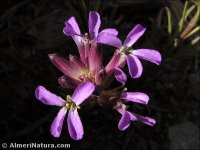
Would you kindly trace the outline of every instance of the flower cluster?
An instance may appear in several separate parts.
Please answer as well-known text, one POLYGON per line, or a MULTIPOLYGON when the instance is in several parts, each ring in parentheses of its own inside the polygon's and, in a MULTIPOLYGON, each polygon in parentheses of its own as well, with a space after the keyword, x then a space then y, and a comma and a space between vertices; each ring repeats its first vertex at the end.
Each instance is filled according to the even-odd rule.
POLYGON ((127 63, 130 76, 133 78, 139 78, 142 74, 143 68, 140 59, 144 59, 153 63, 159 65, 161 61, 161 56, 159 52, 155 50, 142 48, 134 50, 131 46, 145 33, 145 28, 138 24, 131 30, 123 44, 117 36, 119 32, 115 29, 111 28, 104 29, 100 32, 99 30, 101 22, 99 14, 94 11, 90 11, 88 23, 89 33, 82 34, 74 17, 72 17, 65 22, 65 26, 63 30, 64 34, 72 37, 76 44, 80 55, 80 57, 70 55, 68 59, 62 57, 55 53, 53 54, 49 54, 49 58, 56 68, 60 70, 64 75, 58 79, 58 83, 65 89, 74 88, 75 90, 72 96, 67 95, 65 100, 62 98, 50 92, 44 86, 38 86, 35 92, 36 98, 47 105, 53 105, 61 107, 51 126, 51 134, 55 137, 59 137, 61 133, 63 122, 68 111, 67 121, 69 133, 72 139, 77 140, 82 139, 84 132, 82 123, 77 110, 81 108, 84 105, 90 104, 90 101, 94 101, 103 107, 108 107, 117 111, 121 114, 121 118, 118 124, 118 128, 123 131, 129 127, 131 121, 139 121, 151 126, 155 125, 155 120, 151 118, 138 115, 127 110, 126 102, 133 102, 143 104, 148 104, 149 98, 145 93, 139 92, 127 92, 124 87, 127 80, 127 76, 122 70, 127 63), (99 48, 100 43, 116 47, 116 50, 108 64, 104 67, 102 62, 103 60, 103 56, 99 48), (119 81, 120 85, 119 87, 112 89, 108 89, 113 80, 119 81))

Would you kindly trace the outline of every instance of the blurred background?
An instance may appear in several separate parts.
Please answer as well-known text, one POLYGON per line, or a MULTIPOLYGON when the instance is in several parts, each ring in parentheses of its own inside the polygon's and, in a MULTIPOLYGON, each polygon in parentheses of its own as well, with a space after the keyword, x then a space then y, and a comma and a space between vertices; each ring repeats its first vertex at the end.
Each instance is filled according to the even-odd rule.
MULTIPOLYGON (((200 38, 199 32, 200 28, 199 23, 200 5, 198 0, 125 0, 112 0, 108 1, 92 0, 61 0, 57 1, 49 0, 17 0, 1 0, 0 5, 0 114, 0 143, 8 142, 27 143, 33 142, 44 143, 67 143, 71 144, 71 149, 78 150, 85 150, 89 149, 93 150, 161 150, 175 149, 195 150, 199 150, 199 114, 200 72, 199 68, 200 38), (85 133, 83 140, 79 141, 75 141, 71 140, 68 134, 66 121, 64 124, 61 137, 57 139, 51 136, 49 129, 52 122, 59 108, 46 106, 35 99, 34 92, 35 88, 39 85, 43 85, 53 92, 59 94, 61 90, 57 82, 58 77, 62 75, 51 63, 47 54, 56 52, 68 58, 69 54, 78 55, 77 47, 72 39, 64 35, 62 31, 64 26, 64 22, 72 16, 75 16, 83 33, 88 32, 87 22, 89 10, 95 10, 100 13, 102 22, 101 29, 108 27, 116 28, 119 32, 120 39, 124 40, 126 36, 129 32, 138 22, 147 28, 145 35, 135 44, 133 48, 150 48, 159 50, 163 58, 162 64, 158 66, 142 61, 144 65, 144 71, 142 77, 136 80, 129 78, 127 85, 128 91, 141 91, 147 93, 151 98, 149 106, 144 106, 137 104, 130 104, 130 110, 142 115, 149 116, 156 119, 157 123, 153 128, 139 123, 132 123, 130 127, 124 132, 119 131, 117 127, 118 121, 120 117, 118 113, 111 110, 106 110, 98 106, 81 110, 80 115, 84 125, 85 133)), ((108 46, 101 46, 104 57, 104 66, 109 61, 115 49, 108 46)))

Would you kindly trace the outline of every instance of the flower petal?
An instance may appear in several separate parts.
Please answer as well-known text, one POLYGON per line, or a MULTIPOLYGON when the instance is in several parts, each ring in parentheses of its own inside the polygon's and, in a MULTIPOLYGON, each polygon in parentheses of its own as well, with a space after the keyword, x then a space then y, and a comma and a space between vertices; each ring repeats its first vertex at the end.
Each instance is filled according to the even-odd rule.
POLYGON ((63 30, 63 33, 68 36, 71 36, 74 40, 77 45, 78 48, 80 48, 82 39, 84 38, 82 36, 81 38, 81 33, 78 25, 76 21, 75 17, 71 17, 70 19, 65 22, 65 26, 63 30))
POLYGON ((84 134, 83 126, 77 111, 77 109, 73 110, 75 111, 70 111, 72 110, 69 111, 67 120, 68 124, 68 130, 71 138, 75 140, 79 140, 82 139, 82 138, 84 134))
POLYGON ((102 68, 102 56, 101 52, 98 48, 96 44, 91 44, 90 48, 90 52, 88 60, 89 67, 91 75, 93 76, 97 75, 97 74, 102 68))
POLYGON ((58 79, 58 82, 60 85, 61 86, 64 88, 74 88, 80 84, 81 84, 81 81, 79 80, 74 79, 65 75, 64 75, 58 79))
POLYGON ((51 134, 55 137, 60 137, 61 131, 62 131, 62 127, 65 116, 67 112, 67 110, 64 106, 58 113, 54 120, 53 120, 50 131, 51 131, 51 134))
POLYGON ((57 68, 66 75, 71 76, 73 75, 72 70, 73 69, 68 60, 67 60, 61 56, 57 55, 59 54, 54 53, 52 54, 48 54, 49 57, 51 61, 54 65, 56 68, 57 68))
POLYGON ((41 101, 43 103, 47 105, 50 105, 61 106, 65 105, 66 102, 60 97, 48 91, 45 87, 41 86, 38 86, 35 91, 35 95, 37 99, 41 101))
POLYGON ((78 25, 76 21, 75 17, 71 17, 68 21, 65 22, 65 26, 66 25, 64 29, 63 30, 64 34, 66 34, 67 36, 71 35, 69 36, 76 35, 80 35, 81 33, 78 25))
POLYGON ((133 54, 139 58, 149 61, 158 65, 160 64, 162 59, 161 56, 161 55, 158 51, 149 49, 138 49, 136 50, 135 50, 131 53, 133 54))
POLYGON ((137 25, 131 30, 126 39, 124 43, 125 46, 130 47, 143 35, 146 29, 139 24, 137 25))
POLYGON ((70 60, 70 63, 73 69, 74 69, 78 72, 77 73, 81 75, 81 74, 85 74, 85 73, 87 70, 86 66, 84 65, 80 59, 76 56, 71 55, 69 56, 70 60))
POLYGON ((118 81, 124 86, 127 80, 127 76, 126 75, 120 68, 116 67, 115 69, 115 73, 114 74, 117 81, 118 81))
POLYGON ((78 68, 74 67, 74 66, 71 62, 59 55, 55 53, 56 54, 50 54, 48 55, 51 61, 57 69, 58 69, 67 76, 68 76, 74 79, 79 80, 79 75, 80 77, 79 71, 81 71, 76 69, 78 68))
POLYGON ((76 44, 79 50, 80 55, 82 55, 81 51, 80 51, 82 47, 83 44, 82 44, 84 40, 84 37, 77 35, 73 35, 72 37, 76 44))
POLYGON ((126 101, 130 101, 143 104, 148 104, 149 98, 149 96, 144 93, 138 92, 123 92, 121 95, 121 99, 125 99, 126 101))
POLYGON ((129 126, 130 124, 130 117, 129 113, 124 109, 126 108, 122 108, 117 110, 122 114, 122 116, 118 124, 118 128, 122 131, 126 130, 129 126))
POLYGON ((142 123, 146 124, 150 126, 154 126, 156 122, 155 119, 149 118, 151 117, 146 117, 138 115, 132 112, 128 112, 130 116, 131 121, 135 121, 144 122, 142 123))
POLYGON ((89 14, 89 23, 88 21, 89 29, 90 36, 92 39, 96 38, 96 37, 98 34, 101 22, 100 17, 100 16, 97 12, 93 11, 90 11, 89 14))
POLYGON ((116 36, 118 35, 118 31, 116 29, 112 28, 108 28, 103 30, 99 33, 104 33, 102 32, 112 34, 116 36))
POLYGON ((119 48, 122 46, 121 40, 118 38, 113 34, 111 34, 106 32, 102 32, 99 34, 98 35, 94 40, 95 42, 99 43, 113 46, 119 48))
POLYGON ((141 63, 139 59, 135 56, 131 54, 127 55, 126 54, 126 58, 128 66, 129 72, 132 78, 139 78, 141 75, 143 71, 143 68, 141 63))
POLYGON ((103 68, 98 71, 96 71, 95 80, 96 85, 102 85, 102 79, 103 81, 106 75, 106 72, 104 68, 103 68))
POLYGON ((85 82, 81 84, 80 84, 75 90, 72 96, 73 103, 74 101, 76 104, 77 105, 81 104, 81 103, 91 95, 95 89, 95 87, 93 83, 91 82, 85 82))

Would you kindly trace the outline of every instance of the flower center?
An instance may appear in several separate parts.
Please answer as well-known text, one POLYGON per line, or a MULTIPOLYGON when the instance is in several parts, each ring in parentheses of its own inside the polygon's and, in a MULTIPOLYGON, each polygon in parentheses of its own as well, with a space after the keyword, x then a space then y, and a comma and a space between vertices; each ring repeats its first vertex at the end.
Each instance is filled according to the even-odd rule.
POLYGON ((90 81, 94 83, 95 83, 95 79, 93 75, 89 72, 84 74, 83 74, 79 76, 79 79, 84 82, 85 81, 90 81))
POLYGON ((88 33, 83 34, 85 35, 86 42, 87 44, 91 44, 92 42, 92 40, 88 33))
POLYGON ((68 109, 75 110, 76 108, 80 109, 80 107, 75 104, 72 100, 71 96, 69 95, 67 95, 66 100, 65 108, 66 107, 68 109))
POLYGON ((122 55, 127 55, 129 54, 134 50, 130 47, 122 46, 118 51, 118 53, 122 55))

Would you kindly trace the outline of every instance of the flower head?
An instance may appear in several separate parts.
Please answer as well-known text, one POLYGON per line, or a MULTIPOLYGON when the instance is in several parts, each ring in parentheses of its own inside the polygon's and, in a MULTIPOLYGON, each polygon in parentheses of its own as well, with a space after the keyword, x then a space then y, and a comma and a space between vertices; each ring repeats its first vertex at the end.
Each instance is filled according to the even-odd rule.
POLYGON ((82 123, 78 114, 77 108, 78 110, 80 107, 79 105, 89 97, 93 92, 95 88, 95 86, 90 82, 86 82, 81 84, 75 89, 75 90, 72 96, 67 96, 66 100, 64 100, 60 97, 50 92, 42 86, 38 86, 35 91, 35 94, 36 98, 45 104, 48 105, 60 106, 61 108, 54 120, 51 126, 51 134, 55 137, 59 137, 61 133, 63 123, 65 116, 68 110, 68 115, 67 119, 68 125, 68 130, 70 135, 72 139, 77 140, 79 140, 83 138, 84 132, 83 128, 82 123))
MULTIPOLYGON (((148 125, 153 126, 156 122, 155 120, 151 118, 138 115, 132 112, 127 111, 126 108, 125 102, 133 102, 147 105, 149 101, 149 96, 144 93, 140 92, 130 92, 122 91, 118 99, 118 101, 116 105, 113 108, 117 110, 122 116, 119 122, 118 127, 122 131, 128 128, 130 124, 130 121, 137 121, 142 122, 148 125)), ((123 86, 125 85, 127 78, 125 73, 119 68, 115 68, 115 76, 116 80, 120 82, 122 85, 123 86)))
MULTIPOLYGON (((91 11, 89 13, 88 25, 89 31, 89 36, 86 32, 86 34, 81 34, 81 32, 77 22, 75 18, 76 17, 71 17, 70 19, 65 22, 65 26, 63 30, 64 34, 68 36, 72 36, 77 44, 81 44, 81 42, 86 42, 88 40, 90 43, 95 42, 99 43, 98 42, 96 39, 100 36, 105 38, 106 36, 107 35, 111 37, 112 38, 118 35, 118 31, 116 29, 110 28, 105 29, 100 32, 99 31, 99 30, 101 23, 100 15, 97 13, 99 12, 91 11)), ((108 37, 107 40, 109 40, 108 37)))
POLYGON ((122 92, 120 97, 121 101, 120 100, 114 108, 115 109, 119 112, 122 116, 118 124, 118 128, 123 131, 129 127, 131 121, 137 121, 142 122, 146 124, 151 126, 155 125, 156 121, 155 120, 151 118, 138 115, 132 112, 126 110, 127 106, 123 103, 128 102, 134 102, 147 105, 149 100, 149 96, 144 93, 140 92, 122 92))
POLYGON ((99 31, 100 25, 101 23, 100 16, 97 12, 93 11, 90 11, 89 14, 88 25, 89 29, 89 33, 83 34, 82 35, 78 25, 76 21, 75 17, 71 17, 70 19, 65 22, 65 26, 63 30, 64 34, 72 37, 77 45, 79 52, 80 56, 80 60, 78 57, 70 55, 69 59, 69 61, 62 57, 57 54, 49 54, 49 57, 52 62, 60 71, 64 73, 64 77, 63 75, 58 81, 61 86, 67 88, 75 87, 76 86, 83 82, 88 81, 95 83, 96 85, 100 85, 102 81, 103 66, 102 65, 102 55, 98 49, 98 40, 96 40, 100 37, 109 40, 113 38, 115 39, 118 33, 115 29, 111 28, 105 29, 100 32, 99 31))
POLYGON ((133 102, 147 105, 149 101, 149 97, 147 94, 140 92, 126 92, 126 90, 119 91, 113 90, 104 90, 106 91, 102 91, 99 98, 99 103, 101 106, 108 107, 108 108, 111 107, 116 110, 122 115, 120 120, 118 124, 118 128, 123 131, 129 127, 131 121, 135 121, 142 122, 146 124, 151 126, 155 125, 156 121, 154 119, 147 117, 138 115, 138 114, 131 112, 127 110, 126 102, 133 102))
POLYGON ((118 111, 122 116, 118 124, 118 128, 122 131, 126 130, 129 126, 131 121, 137 121, 141 122, 150 126, 154 126, 156 122, 155 120, 149 117, 141 116, 132 112, 125 110, 127 109, 123 106, 122 108, 118 109, 118 111))
POLYGON ((65 26, 63 30, 63 33, 68 36, 71 36, 74 40, 78 47, 81 60, 86 64, 88 63, 86 62, 91 60, 89 59, 88 59, 91 52, 92 52, 90 47, 96 47, 97 45, 97 43, 99 43, 97 39, 100 37, 100 38, 104 38, 105 42, 109 45, 113 45, 108 42, 113 39, 114 40, 118 34, 118 32, 116 29, 110 28, 105 29, 100 32, 99 31, 100 26, 101 22, 100 15, 97 13, 99 12, 91 11, 89 13, 88 25, 89 31, 89 35, 88 33, 82 34, 81 33, 80 29, 76 20, 75 17, 71 17, 70 19, 65 22, 65 26))
POLYGON ((80 106, 87 98, 96 104, 116 110, 122 115, 117 127, 121 130, 127 129, 131 121, 139 121, 151 126, 155 125, 155 120, 151 118, 138 115, 127 110, 126 102, 133 102, 148 105, 149 97, 145 93, 139 92, 127 92, 127 88, 124 87, 127 81, 127 76, 122 70, 126 63, 127 62, 130 75, 134 78, 137 78, 141 76, 143 69, 142 65, 139 59, 143 59, 159 65, 161 61, 161 56, 159 52, 155 50, 145 49, 144 48, 135 50, 131 47, 144 33, 146 29, 139 24, 134 27, 127 36, 123 44, 119 38, 117 38, 118 33, 117 30, 110 28, 105 29, 99 32, 99 30, 101 23, 100 15, 94 11, 90 11, 89 14, 88 24, 89 32, 84 34, 81 33, 78 24, 73 16, 66 21, 63 31, 65 35, 72 37, 77 45, 80 57, 70 55, 68 59, 64 58, 56 53, 48 55, 51 61, 64 75, 58 79, 58 83, 65 88, 76 88, 72 96, 67 95, 65 100, 58 96, 50 92, 42 86, 38 86, 35 91, 36 98, 46 105, 60 106, 61 108, 57 115, 53 121, 50 129, 51 133, 54 137, 58 137, 61 135, 62 127, 66 114, 68 113, 67 119, 68 129, 71 139, 78 140, 82 139, 84 132, 82 123, 78 113, 80 106), (101 51, 99 49, 99 44, 105 44, 113 46, 117 48, 113 56, 109 62, 104 68, 102 63, 103 59, 101 51), (109 86, 112 82, 114 78, 122 85, 115 88, 109 86), (95 89, 95 96, 93 93, 95 89))
POLYGON ((70 55, 68 60, 65 58, 55 53, 53 54, 49 54, 49 57, 51 61, 55 66, 57 69, 61 71, 64 75, 58 79, 58 82, 62 87, 67 88, 74 88, 81 83, 88 81, 92 82, 97 85, 100 85, 102 81, 102 75, 101 77, 102 71, 102 61, 101 56, 91 53, 90 58, 89 64, 87 65, 86 65, 76 56, 70 55))
POLYGON ((128 66, 129 72, 132 78, 138 78, 142 75, 143 69, 142 65, 139 59, 143 59, 159 65, 161 61, 161 56, 159 52, 155 50, 149 49, 145 49, 143 48, 134 50, 132 47, 132 46, 144 33, 146 29, 139 24, 133 28, 127 36, 125 42, 124 40, 124 44, 116 37, 117 38, 112 38, 108 43, 103 40, 104 39, 98 38, 97 40, 99 43, 106 44, 110 43, 109 44, 118 48, 117 52, 120 53, 117 55, 116 53, 115 56, 108 65, 107 68, 109 70, 111 69, 109 68, 120 67, 119 62, 124 62, 121 60, 126 59, 128 66), (121 54, 122 59, 119 59, 120 57, 119 54, 121 54), (118 57, 119 57, 118 60, 117 57, 118 57))

